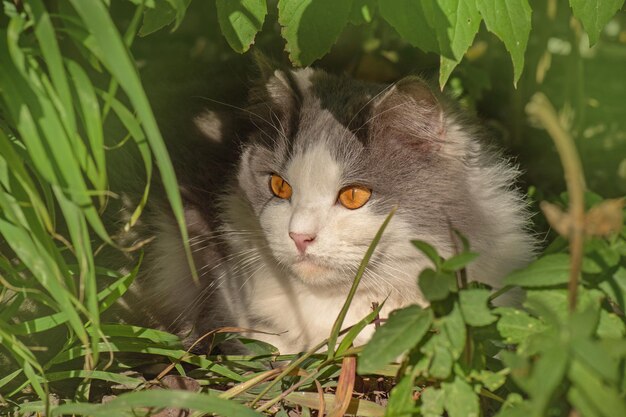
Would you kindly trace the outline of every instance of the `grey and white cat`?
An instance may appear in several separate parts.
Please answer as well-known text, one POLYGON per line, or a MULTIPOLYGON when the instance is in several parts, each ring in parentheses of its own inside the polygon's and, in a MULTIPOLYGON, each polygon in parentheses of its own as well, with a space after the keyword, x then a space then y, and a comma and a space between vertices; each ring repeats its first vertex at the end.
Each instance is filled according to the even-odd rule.
MULTIPOLYGON (((237 167, 220 175, 216 183, 227 184, 217 196, 211 185, 194 184, 186 187, 186 215, 201 286, 193 284, 176 224, 167 210, 155 216, 156 239, 148 253, 148 270, 138 283, 144 301, 155 304, 160 320, 171 330, 199 335, 221 326, 233 326, 262 331, 251 336, 273 344, 283 353, 305 350, 327 337, 351 285, 358 266, 373 237, 393 207, 398 208, 372 258, 346 318, 345 326, 356 322, 372 311, 372 305, 388 298, 382 315, 411 303, 427 305, 416 283, 419 272, 431 264, 409 241, 418 238, 433 244, 445 257, 455 253, 449 225, 463 233, 480 256, 468 269, 469 277, 498 289, 502 277, 531 260, 534 242, 527 229, 528 214, 522 196, 512 187, 519 171, 480 143, 481 129, 418 78, 409 77, 389 86, 365 83, 308 68, 299 70, 271 70, 252 91, 250 102, 232 131, 214 135, 243 135, 237 167)), ((371 325, 356 342, 364 343, 374 331, 371 325)))

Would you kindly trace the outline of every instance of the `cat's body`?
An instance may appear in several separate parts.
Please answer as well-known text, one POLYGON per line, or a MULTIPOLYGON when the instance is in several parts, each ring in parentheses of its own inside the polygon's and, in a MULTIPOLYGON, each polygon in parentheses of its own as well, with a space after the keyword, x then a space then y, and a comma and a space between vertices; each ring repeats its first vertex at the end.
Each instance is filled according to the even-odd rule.
MULTIPOLYGON (((526 230, 527 214, 521 197, 512 187, 517 171, 478 142, 479 131, 440 99, 420 79, 408 78, 388 87, 339 78, 315 69, 270 72, 253 93, 249 108, 242 113, 247 124, 226 135, 245 135, 237 168, 217 180, 224 190, 216 194, 209 184, 182 184, 191 245, 200 278, 200 287, 193 283, 175 222, 166 209, 153 217, 157 237, 148 252, 147 271, 136 285, 148 310, 152 309, 169 330, 183 333, 193 328, 192 337, 224 325, 264 331, 251 336, 273 343, 283 353, 305 350, 327 337, 347 294, 359 264, 374 235, 393 206, 398 208, 375 252, 345 320, 345 325, 353 324, 372 311, 372 305, 387 299, 382 315, 410 303, 427 304, 417 287, 417 275, 431 263, 409 242, 417 238, 433 244, 445 257, 455 252, 451 226, 464 234, 480 257, 469 268, 470 279, 484 282, 497 289, 504 274, 527 263, 532 255, 533 240, 526 230), (349 209, 337 198, 340 191, 358 185, 369 199, 359 208, 349 209), (281 198, 269 183, 273 175, 288 183, 289 198, 281 198)), ((371 336, 373 328, 362 333, 359 344, 371 336)))

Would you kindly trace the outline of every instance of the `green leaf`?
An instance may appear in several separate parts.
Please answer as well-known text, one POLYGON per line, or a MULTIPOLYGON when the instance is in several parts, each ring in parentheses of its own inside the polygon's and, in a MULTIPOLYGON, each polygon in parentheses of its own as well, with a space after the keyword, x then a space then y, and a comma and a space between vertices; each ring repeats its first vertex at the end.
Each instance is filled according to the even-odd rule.
POLYGON ((402 38, 414 46, 426 52, 430 52, 439 53, 439 47, 436 34, 433 28, 432 21, 432 13, 429 18, 427 1, 403 0, 385 0, 379 2, 380 13, 383 18, 392 25, 402 38))
POLYGON ((467 289, 469 290, 464 290, 459 293, 459 300, 461 311, 465 321, 468 325, 478 327, 490 324, 497 320, 496 315, 492 314, 488 307, 488 300, 490 295, 490 291, 485 289, 467 289))
POLYGON ((516 84, 520 77, 524 66, 524 55, 527 45, 531 28, 531 8, 527 0, 476 0, 477 6, 489 31, 493 32, 504 43, 506 48, 510 53, 514 69, 514 84, 516 84))
POLYGON ((612 312, 609 312, 604 309, 600 311, 600 319, 598 325, 597 331, 597 335, 601 338, 609 338, 622 339, 626 334, 626 328, 621 318, 616 314, 612 312))
MULTIPOLYGON (((98 172, 98 181, 95 185, 98 189, 102 190, 106 189, 107 185, 104 144, 104 137, 99 105, 94 88, 89 79, 87 74, 77 62, 68 59, 66 64, 72 78, 77 96, 79 100, 83 124, 89 140, 91 149, 98 172)), ((101 201, 105 198, 102 195, 101 201)))
POLYGON ((343 338, 336 350, 336 355, 340 355, 348 349, 356 338, 366 326, 371 324, 374 319, 378 316, 385 302, 379 304, 375 309, 353 326, 343 338))
POLYGON ((88 3, 78 0, 70 0, 72 5, 93 36, 96 47, 93 51, 104 64, 118 82, 125 92, 137 113, 137 117, 144 129, 153 154, 160 172, 160 178, 179 228, 181 239, 184 243, 185 252, 194 280, 198 278, 190 248, 188 244, 188 232, 185 224, 181 199, 174 169, 145 92, 142 86, 137 70, 123 41, 104 5, 100 2, 88 3))
POLYGON ((563 380, 568 367, 569 359, 569 355, 566 346, 555 341, 548 350, 542 351, 539 358, 534 362, 530 378, 528 378, 527 388, 535 407, 542 410, 542 415, 545 415, 547 407, 554 392, 563 384, 563 380))
POLYGON ((227 417, 261 417, 261 414, 245 406, 232 401, 223 399, 208 394, 176 390, 146 390, 124 394, 104 404, 72 403, 61 405, 51 410, 51 416, 59 416, 71 414, 89 415, 95 417, 109 417, 136 407, 166 407, 197 410, 210 414, 217 414, 227 417))
POLYGON ((480 411, 478 397, 471 386, 460 377, 456 376, 453 382, 445 382, 441 384, 442 389, 444 393, 444 407, 448 413, 448 417, 478 417, 480 411))
POLYGON ((408 374, 404 375, 397 383, 390 393, 390 395, 385 412, 385 416, 402 417, 412 417, 413 413, 411 411, 414 405, 413 392, 416 374, 414 369, 410 369, 408 374))
POLYGON ((191 0, 155 0, 155 7, 146 9, 144 13, 142 26, 139 31, 139 36, 146 36, 157 31, 175 21, 174 31, 180 23, 191 0))
POLYGON ((444 273, 435 271, 429 268, 425 268, 420 274, 418 281, 419 287, 425 298, 432 302, 433 301, 437 301, 444 300, 448 296, 450 292, 456 291, 456 278, 450 273, 444 273))
POLYGON ((262 28, 267 12, 267 5, 266 0, 217 0, 216 2, 218 19, 222 33, 233 50, 239 53, 243 53, 247 51, 253 43, 256 35, 262 28))
POLYGON ((420 350, 429 361, 429 365, 427 375, 439 379, 445 379, 449 377, 454 363, 460 356, 463 351, 465 345, 467 332, 459 306, 456 302, 453 308, 448 315, 440 318, 436 320, 433 326, 435 332, 422 347, 420 350))
POLYGON ((413 305, 402 309, 397 310, 391 313, 386 323, 377 330, 370 341, 365 347, 359 358, 358 365, 358 372, 361 374, 366 374, 384 366, 419 343, 429 329, 433 319, 432 311, 430 309, 424 310, 417 305, 413 305))
POLYGON ((604 281, 599 284, 600 289, 612 299, 619 306, 622 311, 626 311, 626 268, 622 266, 614 273, 612 277, 604 281))
MULTIPOLYGON (((566 323, 569 317, 568 294, 566 289, 533 289, 527 291, 527 295, 524 306, 536 315, 542 318, 544 322, 550 322, 552 318, 559 323, 566 323)), ((576 310, 578 312, 584 312, 591 308, 597 310, 603 295, 600 291, 593 289, 589 290, 579 285, 576 310)), ((587 324, 587 330, 589 334, 595 329, 596 317, 588 320, 592 323, 587 324)), ((583 321, 579 320, 578 329, 583 321)))
POLYGON ((439 84, 443 88, 453 70, 462 59, 465 53, 471 45, 481 23, 481 16, 476 5, 476 0, 436 0, 436 4, 434 7, 434 27, 437 34, 441 56, 440 61, 440 69, 439 84), (451 55, 445 52, 449 50, 451 55))
POLYGON ((568 375, 574 386, 578 388, 580 393, 582 393, 589 404, 593 404, 595 408, 602 416, 607 417, 622 416, 626 415, 626 403, 617 391, 612 387, 605 384, 590 370, 586 366, 575 360, 572 363, 569 369, 568 375))
POLYGON ((619 361, 615 360, 604 348, 602 344, 594 340, 578 338, 572 341, 572 350, 578 359, 606 381, 617 384, 619 377, 619 361))
POLYGON ((604 27, 608 22, 624 4, 624 0, 570 0, 569 3, 572 8, 574 16, 581 21, 589 37, 590 45, 594 45, 597 41, 600 33, 604 27))
MULTIPOLYGON (((134 341, 131 339, 124 339, 118 338, 109 340, 108 343, 101 342, 98 348, 101 351, 116 352, 130 352, 155 355, 159 355, 205 368, 218 374, 239 382, 243 381, 244 377, 224 366, 218 364, 206 358, 206 356, 201 356, 190 353, 182 349, 160 344, 148 343, 145 341, 134 341)), ((84 346, 77 346, 63 351, 50 360, 46 365, 49 366, 66 362, 84 356, 90 352, 84 346)))
POLYGON ((570 262, 568 254, 553 254, 542 257, 525 268, 514 272, 507 276, 504 280, 505 285, 514 285, 524 287, 540 287, 557 285, 567 283, 569 279, 570 262))
POLYGON ((278 4, 279 22, 282 27, 282 36, 287 42, 286 49, 293 64, 307 66, 328 52, 347 23, 352 6, 352 0, 337 1, 333 0, 279 0, 278 4))
POLYGON ((444 411, 445 392, 441 389, 439 389, 432 387, 427 387, 422 392, 420 397, 422 404, 420 409, 423 417, 438 417, 443 415, 444 411))
POLYGON ((497 314, 501 316, 497 323, 497 328, 502 337, 504 338, 506 343, 516 344, 524 341, 530 336, 543 330, 544 326, 541 322, 524 311, 508 307, 500 307, 493 311, 497 314))
POLYGON ((453 256, 445 260, 442 265, 442 269, 449 271, 456 271, 461 269, 465 267, 476 259, 479 255, 478 253, 470 252, 465 252, 453 256))
POLYGON ((129 387, 134 388, 145 382, 141 379, 128 376, 116 373, 93 370, 71 370, 69 371, 62 371, 47 373, 46 378, 48 382, 61 381, 71 378, 92 379, 107 381, 128 386, 129 387))
POLYGON ((593 403, 587 399, 587 395, 575 386, 573 386, 568 390, 567 397, 568 400, 572 405, 582 416, 587 417, 601 417, 602 413, 596 409, 593 403))
POLYGON ((420 251, 432 261, 436 269, 439 269, 442 263, 442 259, 439 255, 437 251, 433 246, 426 242, 421 240, 411 240, 411 243, 420 251))
POLYGON ((481 382, 484 386, 486 388, 491 391, 494 391, 501 387, 506 381, 506 375, 510 372, 506 368, 498 372, 494 372, 486 370, 479 370, 481 371, 473 370, 470 373, 470 377, 474 380, 481 382))
POLYGON ((272 355, 276 355, 280 353, 278 349, 274 346, 266 342, 261 341, 247 338, 241 337, 237 339, 245 348, 249 352, 254 355, 265 356, 272 355))

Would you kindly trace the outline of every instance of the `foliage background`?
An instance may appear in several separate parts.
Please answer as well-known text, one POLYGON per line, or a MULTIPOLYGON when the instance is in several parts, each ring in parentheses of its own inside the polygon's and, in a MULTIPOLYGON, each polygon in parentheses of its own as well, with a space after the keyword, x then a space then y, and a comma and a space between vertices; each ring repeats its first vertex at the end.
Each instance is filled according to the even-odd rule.
MULTIPOLYGON (((614 14, 624 1, 529 1, 530 16, 524 9, 525 0, 503 2, 514 7, 514 25, 500 30, 477 25, 474 7, 495 11, 498 2, 479 0, 455 14, 458 23, 469 15, 479 34, 452 31, 439 19, 433 27, 436 37, 414 25, 416 1, 268 1, 264 20, 264 1, 248 0, 207 2, 183 0, 87 2, 5 1, 0 24, 1 164, 1 258, 0 341, 10 361, 0 364, 0 406, 5 411, 121 415, 133 406, 184 406, 225 415, 258 415, 225 399, 232 398, 285 416, 297 404, 301 413, 320 404, 312 382, 265 371, 270 357, 221 358, 189 355, 171 335, 130 326, 100 323, 99 316, 128 286, 136 274, 104 269, 102 258, 93 255, 101 245, 116 241, 118 230, 133 227, 145 200, 131 218, 119 218, 119 194, 127 190, 146 192, 155 164, 176 208, 179 204, 165 144, 174 160, 182 158, 190 143, 191 116, 205 106, 242 105, 255 72, 249 55, 238 55, 251 44, 284 65, 313 62, 333 72, 345 72, 362 79, 385 82, 416 73, 439 82, 490 126, 494 139, 525 171, 522 183, 536 212, 542 199, 567 204, 562 167, 550 136, 529 120, 524 108, 537 91, 543 91, 558 110, 560 123, 572 134, 581 157, 589 189, 606 199, 626 194, 626 123, 624 103, 626 92, 626 12, 614 14), (123 373, 155 360, 171 359, 178 373, 199 382, 210 395, 173 391, 168 396, 144 390, 154 384, 168 386, 163 377, 147 383, 142 375, 123 373), (114 383, 123 394, 106 407, 85 404, 100 401, 114 383), (229 28, 229 16, 244 11, 251 18, 229 28), (122 352, 144 352, 142 359, 129 359, 122 352), (277 377, 279 384, 263 383, 262 377, 277 377), (519 44, 530 29, 525 53, 519 44), (40 137, 43 151, 33 146, 34 136, 40 137), (265 406, 287 397, 285 405, 265 406), (243 382, 242 391, 229 387, 243 382), (33 119, 23 114, 25 104, 33 119), (61 398, 65 408, 53 405, 61 398), (110 350, 119 352, 109 361, 110 350)), ((433 293, 433 310, 405 311, 387 331, 397 328, 413 332, 414 338, 394 347, 377 342, 360 358, 359 372, 399 378, 386 415, 477 415, 568 415, 572 406, 584 417, 622 415, 626 388, 624 361, 625 234, 587 242, 578 313, 567 314, 565 286, 569 261, 565 240, 552 231, 542 216, 536 215, 536 228, 548 245, 542 265, 509 281, 532 289, 530 313, 487 309, 485 292, 478 288, 433 293), (455 323, 457 336, 464 335, 456 349, 438 356, 428 349, 439 344, 431 333, 420 334, 417 327, 439 329, 455 323), (414 353, 400 368, 383 364, 409 349, 432 359, 425 369, 414 353), (491 356, 508 344, 518 348, 506 360, 494 363, 491 356), (574 344, 586 346, 586 351, 568 353, 574 344), (367 356, 380 359, 367 369, 367 356), (480 346, 467 359, 468 346, 480 346), (537 331, 512 331, 516 325, 537 331), (562 363, 547 371, 542 364, 562 363)), ((329 410, 341 403, 336 377, 350 374, 352 352, 345 346, 326 355, 300 357, 299 368, 314 375, 327 391, 329 410)), ((452 277, 472 256, 445 265, 434 257, 438 275, 452 277)), ((382 415, 371 397, 363 396, 356 402, 360 415, 382 415)), ((269 355, 272 349, 254 344, 260 353, 269 355)), ((602 198, 590 195, 589 206, 602 198)), ((439 1, 445 8, 458 2, 439 1)), ((127 244, 122 252, 138 249, 127 244)), ((107 249, 121 256, 118 248, 107 249)))

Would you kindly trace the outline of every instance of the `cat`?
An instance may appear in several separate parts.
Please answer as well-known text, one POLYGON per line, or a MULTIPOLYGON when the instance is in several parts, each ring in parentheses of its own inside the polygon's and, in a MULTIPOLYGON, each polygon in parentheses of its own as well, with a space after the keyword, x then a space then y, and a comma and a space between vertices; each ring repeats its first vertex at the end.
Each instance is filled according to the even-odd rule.
MULTIPOLYGON (((428 305, 416 282, 420 271, 432 264, 410 242, 411 238, 427 241, 446 257, 456 253, 452 227, 467 237, 478 257, 468 268, 469 278, 500 289, 503 276, 531 261, 535 242, 528 228, 529 215, 523 195, 513 187, 519 170, 482 143, 483 129, 452 102, 419 78, 411 75, 389 86, 363 82, 311 68, 282 70, 261 65, 263 74, 251 91, 248 107, 238 113, 228 129, 214 113, 206 113, 200 121, 206 134, 222 145, 235 138, 235 166, 218 172, 210 162, 193 174, 195 180, 180 180, 191 245, 201 285, 193 282, 174 217, 165 208, 151 217, 156 238, 147 251, 146 271, 137 281, 141 299, 168 329, 193 338, 223 325, 253 330, 245 334, 273 345, 283 354, 305 351, 326 338, 343 304, 361 260, 378 229, 393 207, 397 209, 372 257, 343 324, 352 325, 372 311, 372 305, 387 299, 380 316, 385 317, 393 310, 411 304, 428 305)), ((370 338, 375 328, 370 324, 354 342, 361 345, 370 338)))

